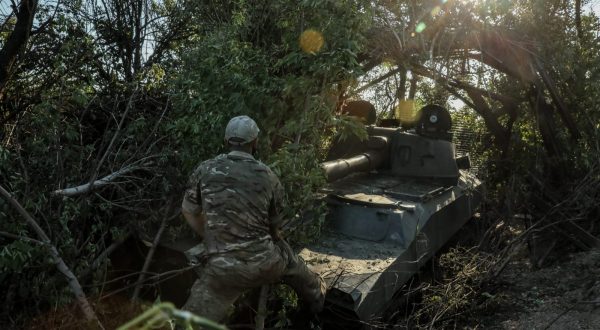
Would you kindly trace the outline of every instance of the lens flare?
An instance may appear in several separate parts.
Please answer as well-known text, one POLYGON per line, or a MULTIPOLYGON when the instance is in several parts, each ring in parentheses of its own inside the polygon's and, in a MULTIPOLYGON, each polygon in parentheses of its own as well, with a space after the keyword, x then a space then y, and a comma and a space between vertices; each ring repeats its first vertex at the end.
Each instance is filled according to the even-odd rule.
POLYGON ((398 119, 401 123, 410 124, 415 122, 415 113, 416 115, 415 106, 415 101, 411 99, 406 100, 400 100, 398 104, 395 109, 395 113, 396 119, 398 119))
POLYGON ((418 23, 415 29, 415 32, 419 33, 423 32, 426 28, 426 24, 423 22, 419 22, 421 23, 418 23))
POLYGON ((431 13, 430 11, 432 17, 438 15, 440 13, 441 9, 441 7, 439 6, 435 6, 431 11, 431 13))
POLYGON ((324 39, 323 35, 319 32, 313 29, 306 29, 300 36, 299 42, 302 50, 307 53, 311 54, 315 54, 320 51, 324 43, 324 39))

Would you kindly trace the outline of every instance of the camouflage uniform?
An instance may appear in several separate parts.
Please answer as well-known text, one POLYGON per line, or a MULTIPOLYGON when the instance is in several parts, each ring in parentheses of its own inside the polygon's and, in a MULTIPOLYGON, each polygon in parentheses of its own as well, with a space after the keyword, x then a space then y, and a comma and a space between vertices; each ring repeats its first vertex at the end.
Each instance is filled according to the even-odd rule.
POLYGON ((292 287, 298 294, 313 310, 318 311, 322 308, 325 290, 324 283, 319 276, 311 272, 285 242, 273 242, 270 232, 270 225, 277 225, 281 218, 283 189, 276 175, 264 164, 256 160, 247 152, 233 151, 202 163, 191 176, 182 206, 185 211, 194 214, 203 211, 206 219, 204 243, 209 257, 198 279, 192 287, 190 296, 183 308, 199 315, 218 321, 225 317, 229 306, 245 291, 265 284, 276 283, 281 279, 292 287))

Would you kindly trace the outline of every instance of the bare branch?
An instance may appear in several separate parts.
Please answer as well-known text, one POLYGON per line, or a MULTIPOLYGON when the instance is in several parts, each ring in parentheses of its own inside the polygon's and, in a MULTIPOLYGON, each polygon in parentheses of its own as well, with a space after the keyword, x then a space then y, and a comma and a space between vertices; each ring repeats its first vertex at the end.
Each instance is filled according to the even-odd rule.
POLYGON ((401 67, 397 67, 399 68, 394 69, 380 77, 373 80, 365 85, 362 86, 355 90, 353 94, 357 94, 363 91, 364 90, 369 88, 389 78, 398 73, 405 68, 401 67))
POLYGON ((117 178, 134 171, 144 167, 131 165, 121 168, 121 169, 93 182, 74 187, 56 190, 51 193, 54 195, 60 195, 70 197, 78 196, 87 193, 96 188, 98 188, 109 184, 117 178))
POLYGON ((100 160, 97 165, 94 171, 90 180, 90 185, 95 181, 97 177, 101 167, 106 159, 110 153, 125 121, 128 113, 133 106, 133 98, 137 93, 138 89, 136 88, 132 93, 128 101, 128 103, 114 134, 105 152, 100 160))
POLYGON ((116 240, 97 257, 92 263, 89 267, 82 271, 80 276, 83 280, 88 276, 103 263, 103 261, 107 259, 112 253, 131 236, 131 231, 122 237, 116 240))
POLYGON ((139 277, 137 283, 140 283, 135 286, 133 294, 131 300, 134 301, 138 299, 139 293, 141 289, 141 283, 144 283, 146 273, 152 261, 154 253, 157 247, 167 223, 171 220, 180 215, 178 211, 175 215, 169 217, 169 215, 172 211, 174 207, 172 202, 170 202, 165 215, 162 221, 159 229, 154 239, 151 247, 147 255, 139 277))
MULTIPOLYGON (((185 272, 193 269, 201 265, 193 265, 191 266, 187 266, 183 268, 180 268, 163 272, 143 279, 143 281, 137 281, 131 284, 124 287, 118 289, 112 292, 108 293, 100 298, 102 300, 112 296, 118 294, 135 286, 142 284, 146 282, 157 281, 156 283, 162 282, 185 272)), ((116 282, 116 280, 113 280, 100 284, 101 285, 111 282, 116 282)), ((129 274, 124 277, 130 277, 136 274, 129 274)))
POLYGON ((41 245, 47 245, 47 243, 28 237, 14 234, 2 231, 0 231, 0 236, 2 236, 13 239, 17 240, 21 240, 41 245))

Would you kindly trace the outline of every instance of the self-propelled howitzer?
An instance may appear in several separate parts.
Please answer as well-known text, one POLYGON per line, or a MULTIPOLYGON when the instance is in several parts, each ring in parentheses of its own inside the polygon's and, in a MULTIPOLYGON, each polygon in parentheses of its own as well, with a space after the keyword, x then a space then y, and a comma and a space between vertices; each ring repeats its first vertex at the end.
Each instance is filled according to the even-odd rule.
POLYGON ((445 109, 437 106, 427 106, 418 113, 416 127, 412 130, 371 126, 367 128, 368 138, 362 141, 357 138, 334 142, 326 161, 321 165, 329 182, 324 191, 328 207, 325 232, 316 244, 303 248, 300 253, 311 269, 324 277, 328 283, 327 306, 349 317, 366 322, 382 316, 394 303, 406 282, 472 217, 481 199, 481 182, 468 171, 468 157, 456 158, 454 145, 451 141, 450 116, 445 109))

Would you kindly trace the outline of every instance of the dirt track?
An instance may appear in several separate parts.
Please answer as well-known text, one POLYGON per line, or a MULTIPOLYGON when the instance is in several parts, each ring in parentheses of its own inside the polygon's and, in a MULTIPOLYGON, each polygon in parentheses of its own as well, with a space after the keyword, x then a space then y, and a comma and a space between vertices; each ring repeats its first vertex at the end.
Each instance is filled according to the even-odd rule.
POLYGON ((525 257, 511 262, 495 281, 494 288, 490 294, 488 306, 469 323, 468 328, 502 329, 600 329, 600 250, 595 250, 588 252, 582 252, 569 255, 560 260, 555 260, 552 264, 541 269, 533 269, 525 257))

